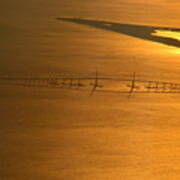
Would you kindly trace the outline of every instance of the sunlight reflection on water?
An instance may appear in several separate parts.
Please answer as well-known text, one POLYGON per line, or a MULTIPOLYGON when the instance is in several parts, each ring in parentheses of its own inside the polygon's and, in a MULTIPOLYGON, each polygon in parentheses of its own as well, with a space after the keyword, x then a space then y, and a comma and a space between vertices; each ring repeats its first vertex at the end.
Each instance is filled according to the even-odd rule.
MULTIPOLYGON (((161 30, 157 30, 153 33, 151 34, 158 37, 164 37, 171 38, 175 40, 178 40, 180 45, 180 32, 176 31, 161 30)), ((167 52, 166 50, 166 54, 168 51, 168 53, 173 54, 180 54, 180 49, 178 48, 170 47, 170 45, 167 52)))
POLYGON ((166 37, 175 39, 179 41, 180 41, 180 32, 171 31, 163 30, 156 30, 154 34, 153 32, 153 35, 162 37, 166 37))

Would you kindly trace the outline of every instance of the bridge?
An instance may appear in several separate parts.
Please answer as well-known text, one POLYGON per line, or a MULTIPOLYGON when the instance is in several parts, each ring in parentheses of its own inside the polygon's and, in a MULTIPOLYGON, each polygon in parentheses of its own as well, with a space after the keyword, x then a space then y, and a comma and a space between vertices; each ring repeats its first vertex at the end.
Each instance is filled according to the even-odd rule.
POLYGON ((16 75, 12 74, 0 74, 0 85, 8 85, 28 87, 51 88, 55 88, 71 90, 89 90, 91 96, 96 92, 122 93, 129 93, 130 97, 134 93, 159 93, 157 94, 164 93, 180 93, 180 83, 174 82, 153 80, 149 79, 144 79, 135 72, 128 74, 128 73, 116 75, 108 75, 100 73, 97 70, 95 73, 83 74, 77 73, 49 74, 30 74, 32 75, 24 74, 20 74, 16 75))

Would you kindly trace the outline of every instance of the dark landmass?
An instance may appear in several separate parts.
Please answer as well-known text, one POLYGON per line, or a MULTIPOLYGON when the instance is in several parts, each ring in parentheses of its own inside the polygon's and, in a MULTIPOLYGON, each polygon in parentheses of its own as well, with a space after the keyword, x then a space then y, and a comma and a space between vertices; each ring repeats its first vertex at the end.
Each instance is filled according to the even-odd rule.
POLYGON ((127 24, 117 23, 106 21, 102 21, 86 19, 76 18, 68 18, 65 17, 61 18, 57 18, 57 20, 58 20, 80 24, 91 26, 100 29, 102 29, 115 32, 124 34, 138 38, 151 41, 160 43, 171 46, 176 47, 180 47, 180 41, 176 39, 168 37, 162 37, 155 35, 157 36, 152 35, 158 30, 164 30, 171 31, 180 32, 180 29, 178 28, 157 27, 153 26, 147 26, 132 24, 127 24))

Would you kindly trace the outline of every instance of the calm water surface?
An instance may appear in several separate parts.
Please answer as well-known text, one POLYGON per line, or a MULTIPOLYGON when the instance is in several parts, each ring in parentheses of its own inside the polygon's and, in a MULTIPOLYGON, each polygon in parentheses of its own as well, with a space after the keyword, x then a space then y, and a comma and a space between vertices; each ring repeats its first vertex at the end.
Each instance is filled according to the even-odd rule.
MULTIPOLYGON (((180 95, 134 95, 129 99, 124 95, 96 93, 92 97, 88 97, 89 92, 72 91, 46 88, 32 88, 0 85, 0 179, 5 180, 37 180, 41 179, 54 180, 58 179, 73 180, 107 180, 111 179, 116 180, 145 180, 176 180, 180 178, 180 113, 180 95)), ((0 2, 1 15, 0 20, 0 54, 0 73, 45 73, 52 72, 57 73, 62 72, 93 72, 97 69, 102 72, 114 73, 135 71, 149 78, 174 80, 179 81, 180 63, 180 50, 177 48, 116 33, 95 28, 56 20, 59 17, 79 17, 131 24, 180 28, 180 1, 157 0, 153 2, 142 0, 138 1, 132 0, 98 1, 80 0, 75 1, 69 0, 54 0, 50 1, 33 0, 29 1, 15 0, 0 2)))

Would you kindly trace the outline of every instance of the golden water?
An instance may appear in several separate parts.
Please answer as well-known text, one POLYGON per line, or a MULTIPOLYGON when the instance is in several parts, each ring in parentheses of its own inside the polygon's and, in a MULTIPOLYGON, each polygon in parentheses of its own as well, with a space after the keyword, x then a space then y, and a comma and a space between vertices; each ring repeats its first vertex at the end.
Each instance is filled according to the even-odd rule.
MULTIPOLYGON (((88 96, 90 92, 73 91, 45 88, 43 89, 0 85, 0 136, 1 140, 0 151, 0 179, 6 180, 43 179, 54 180, 59 179, 72 180, 93 180, 97 179, 130 180, 176 180, 180 178, 180 113, 180 96, 176 94, 172 95, 140 94, 127 98, 126 94, 122 95, 101 93, 95 93, 92 97, 88 96)), ((80 0, 76 1, 68 0, 55 0, 49 1, 31 0, 33 1, 11 0, 0 2, 1 15, 0 20, 0 27, 1 39, 0 43, 1 53, 0 72, 5 73, 19 73, 80 72, 85 73, 99 71, 104 73, 135 72, 154 79, 179 81, 180 63, 180 49, 174 47, 113 32, 77 24, 58 21, 57 17, 81 17, 120 23, 153 26, 180 28, 180 8, 179 1, 153 0, 153 2, 145 0, 138 1, 132 0, 100 1, 80 0)), ((179 39, 179 35, 175 33, 157 32, 161 36, 168 36, 179 39)))

